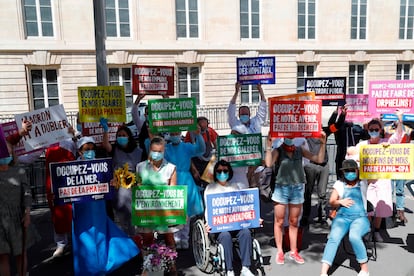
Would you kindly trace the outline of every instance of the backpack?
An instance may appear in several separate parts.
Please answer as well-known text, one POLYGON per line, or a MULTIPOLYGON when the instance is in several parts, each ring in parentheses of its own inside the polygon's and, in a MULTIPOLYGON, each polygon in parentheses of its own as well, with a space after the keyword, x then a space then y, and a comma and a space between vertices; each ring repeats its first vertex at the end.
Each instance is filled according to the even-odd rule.
POLYGON ((265 202, 272 202, 272 195, 275 187, 275 183, 278 171, 279 171, 280 163, 280 159, 281 151, 279 147, 278 149, 279 153, 278 160, 271 166, 273 167, 258 167, 261 169, 256 170, 255 174, 258 179, 257 180, 257 185, 259 188, 259 195, 261 199, 265 202))

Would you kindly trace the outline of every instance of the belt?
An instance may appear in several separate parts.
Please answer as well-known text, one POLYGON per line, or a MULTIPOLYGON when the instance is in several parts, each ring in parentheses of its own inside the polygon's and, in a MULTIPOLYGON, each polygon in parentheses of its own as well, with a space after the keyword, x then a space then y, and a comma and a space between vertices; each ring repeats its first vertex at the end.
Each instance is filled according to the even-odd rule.
POLYGON ((310 163, 324 167, 328 162, 318 163, 311 161, 310 162, 310 163))

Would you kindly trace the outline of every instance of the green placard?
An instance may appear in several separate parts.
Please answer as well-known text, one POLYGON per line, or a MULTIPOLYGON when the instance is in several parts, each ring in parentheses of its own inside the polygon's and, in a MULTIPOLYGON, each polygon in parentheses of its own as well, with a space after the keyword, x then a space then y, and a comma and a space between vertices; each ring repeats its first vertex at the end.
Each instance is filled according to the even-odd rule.
POLYGON ((187 196, 187 186, 183 185, 177 186, 159 186, 136 186, 132 188, 132 224, 134 225, 151 228, 164 228, 170 225, 186 224, 187 196))
POLYGON ((148 110, 149 126, 152 133, 163 132, 193 131, 197 129, 197 121, 196 102, 195 98, 184 98, 166 99, 148 100, 148 110))
POLYGON ((218 136, 218 160, 223 159, 229 162, 234 167, 261 165, 263 157, 262 146, 262 137, 260 133, 256 134, 248 134, 236 135, 218 136))

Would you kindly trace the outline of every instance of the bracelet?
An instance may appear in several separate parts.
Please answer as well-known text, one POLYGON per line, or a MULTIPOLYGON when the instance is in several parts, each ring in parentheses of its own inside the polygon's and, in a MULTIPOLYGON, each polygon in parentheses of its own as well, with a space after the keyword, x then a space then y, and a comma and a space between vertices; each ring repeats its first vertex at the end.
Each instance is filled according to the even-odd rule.
POLYGON ((272 147, 267 147, 266 150, 272 150, 272 147))

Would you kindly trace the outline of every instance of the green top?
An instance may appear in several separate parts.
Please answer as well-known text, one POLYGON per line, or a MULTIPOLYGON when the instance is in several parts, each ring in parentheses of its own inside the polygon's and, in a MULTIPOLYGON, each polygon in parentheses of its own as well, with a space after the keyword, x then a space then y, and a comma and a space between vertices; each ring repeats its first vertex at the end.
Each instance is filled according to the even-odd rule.
POLYGON ((279 160, 280 165, 276 179, 276 184, 281 185, 287 185, 300 184, 305 183, 305 175, 302 162, 303 155, 301 147, 297 147, 293 153, 292 159, 289 157, 281 145, 279 153, 279 160))

